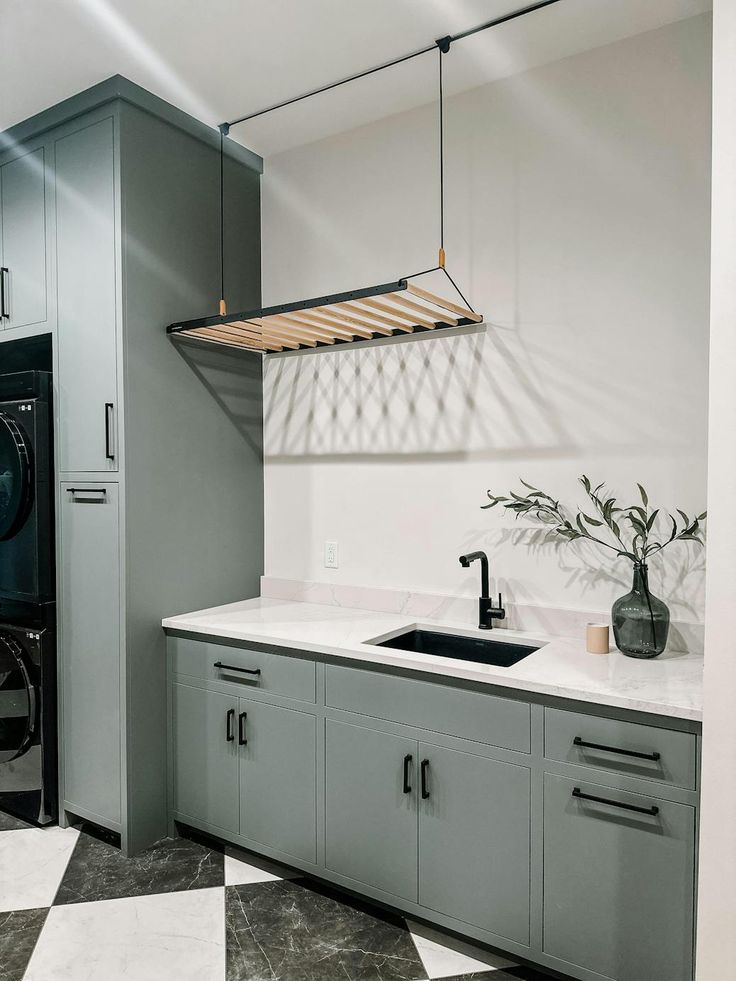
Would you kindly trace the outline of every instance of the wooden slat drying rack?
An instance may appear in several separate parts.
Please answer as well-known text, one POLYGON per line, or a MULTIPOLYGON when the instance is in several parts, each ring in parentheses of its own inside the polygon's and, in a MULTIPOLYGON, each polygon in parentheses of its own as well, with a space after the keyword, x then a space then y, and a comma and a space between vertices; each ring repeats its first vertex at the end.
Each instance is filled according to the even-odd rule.
POLYGON ((171 325, 167 329, 170 334, 191 337, 211 343, 267 353, 331 346, 341 343, 369 341, 375 338, 454 328, 482 322, 482 315, 427 290, 406 279, 358 290, 229 315, 213 316, 171 325))
POLYGON ((218 315, 172 324, 166 330, 172 337, 189 337, 207 343, 268 354, 333 346, 341 343, 368 342, 376 338, 427 331, 436 332, 482 322, 484 317, 474 311, 447 270, 444 243, 445 218, 443 56, 448 53, 453 42, 553 5, 560 0, 537 0, 529 5, 456 34, 443 37, 421 49, 220 125, 220 252, 221 296, 218 315), (387 284, 228 315, 224 287, 224 140, 233 126, 391 67, 434 50, 439 53, 439 196, 440 230, 438 264, 432 269, 387 284), (456 303, 411 281, 432 272, 441 272, 465 305, 456 303))

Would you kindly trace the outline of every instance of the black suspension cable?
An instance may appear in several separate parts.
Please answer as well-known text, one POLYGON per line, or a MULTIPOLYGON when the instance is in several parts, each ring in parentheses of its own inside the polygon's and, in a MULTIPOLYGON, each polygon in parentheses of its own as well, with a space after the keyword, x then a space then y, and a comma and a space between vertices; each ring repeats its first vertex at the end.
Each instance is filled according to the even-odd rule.
POLYGON ((439 264, 443 269, 445 265, 444 233, 445 228, 444 168, 444 106, 443 83, 443 60, 444 54, 449 48, 449 40, 446 39, 446 46, 443 51, 443 43, 438 41, 437 46, 439 61, 439 182, 440 204, 440 237, 439 264))
POLYGON ((228 123, 220 125, 220 186, 219 190, 220 196, 220 283, 221 287, 219 308, 221 317, 226 314, 224 256, 225 248, 224 223, 224 140, 226 133, 229 129, 228 123))

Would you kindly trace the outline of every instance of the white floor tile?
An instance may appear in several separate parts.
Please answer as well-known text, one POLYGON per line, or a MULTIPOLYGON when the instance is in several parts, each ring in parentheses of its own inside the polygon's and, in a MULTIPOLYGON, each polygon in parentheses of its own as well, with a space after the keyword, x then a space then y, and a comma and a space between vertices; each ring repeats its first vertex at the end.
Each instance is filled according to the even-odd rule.
POLYGON ((299 875, 299 873, 276 863, 232 847, 226 847, 225 852, 225 884, 229 886, 263 882, 293 878, 299 875))
POLYGON ((60 906, 52 908, 26 971, 25 981, 181 981, 223 981, 225 974, 225 931, 224 888, 217 888, 60 906))
POLYGON ((0 834, 0 911, 21 910, 51 906, 77 840, 79 832, 72 828, 64 829, 54 827, 47 829, 29 829, 5 831, 0 834))
POLYGON ((407 924, 429 979, 438 979, 486 971, 497 970, 515 966, 515 962, 494 955, 486 951, 474 947, 422 924, 407 920, 407 924))

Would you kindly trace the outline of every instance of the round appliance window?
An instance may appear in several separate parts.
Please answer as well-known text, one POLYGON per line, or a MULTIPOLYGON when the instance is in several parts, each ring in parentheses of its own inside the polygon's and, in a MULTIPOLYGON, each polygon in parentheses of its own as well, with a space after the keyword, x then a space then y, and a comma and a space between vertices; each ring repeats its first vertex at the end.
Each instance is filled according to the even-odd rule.
POLYGON ((7 633, 0 631, 0 764, 10 762, 23 754, 31 743, 35 725, 35 694, 30 676, 24 660, 22 649, 15 639, 7 633))
POLYGON ((27 440, 22 430, 12 417, 0 411, 0 541, 14 537, 24 524, 32 504, 31 456, 27 440))

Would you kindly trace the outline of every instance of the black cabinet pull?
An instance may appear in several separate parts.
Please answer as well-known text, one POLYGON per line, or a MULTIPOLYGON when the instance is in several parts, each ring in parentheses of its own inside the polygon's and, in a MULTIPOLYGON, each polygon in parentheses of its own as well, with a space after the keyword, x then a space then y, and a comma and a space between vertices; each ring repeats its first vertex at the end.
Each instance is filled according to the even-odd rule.
POLYGON ((431 796, 428 787, 427 777, 429 766, 429 759, 424 759, 421 763, 421 797, 426 800, 431 796))
POLYGON ((414 757, 410 754, 408 754, 404 757, 403 764, 403 793, 406 794, 411 793, 412 789, 409 781, 410 777, 410 768, 414 757))
POLYGON ((112 414, 114 406, 114 404, 109 402, 105 404, 105 453, 106 459, 113 461, 115 457, 112 440, 111 425, 112 414))
POLYGON ((650 807, 645 807, 600 797, 583 793, 577 786, 572 790, 572 797, 581 800, 608 805, 634 812, 645 814, 649 816, 655 816, 659 814, 659 809, 655 804, 650 807))
POLYGON ((69 487, 66 488, 67 492, 73 495, 89 495, 98 494, 106 497, 107 492, 107 488, 87 488, 69 487))
POLYGON ((222 662, 218 661, 214 662, 213 666, 221 670, 232 671, 260 676, 261 672, 261 669, 251 669, 225 664, 222 662))
POLYGON ((238 732, 239 738, 238 737, 239 745, 243 746, 248 744, 246 729, 247 712, 241 712, 239 716, 239 727, 238 732))
POLYGON ((583 741, 582 737, 576 736, 573 741, 574 746, 604 751, 635 758, 653 761, 659 761, 661 757, 659 752, 646 753, 583 741))
POLYGON ((226 718, 226 740, 230 742, 234 741, 233 725, 235 713, 235 709, 232 708, 227 711, 226 718))
POLYGON ((10 315, 6 307, 6 296, 5 277, 9 272, 8 267, 0 267, 0 319, 9 319, 10 315))

